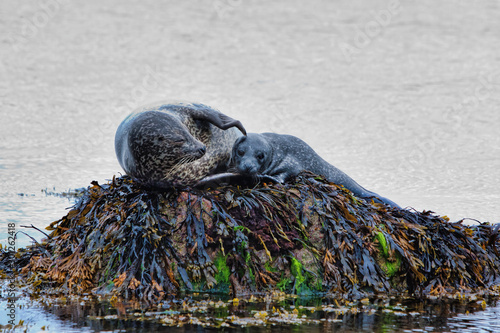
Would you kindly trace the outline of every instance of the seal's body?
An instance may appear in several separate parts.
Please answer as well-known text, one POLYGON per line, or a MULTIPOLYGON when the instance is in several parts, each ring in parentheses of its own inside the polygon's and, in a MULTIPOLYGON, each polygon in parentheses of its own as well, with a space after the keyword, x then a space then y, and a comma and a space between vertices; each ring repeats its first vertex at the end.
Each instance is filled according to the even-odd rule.
POLYGON ((155 187, 192 186, 205 177, 226 167, 233 144, 237 138, 246 132, 241 123, 207 106, 200 104, 176 103, 164 103, 140 108, 131 114, 119 125, 115 137, 115 149, 119 163, 128 175, 142 184, 155 187))
POLYGON ((231 156, 230 166, 235 168, 241 174, 252 176, 264 175, 272 177, 277 181, 282 183, 288 179, 296 176, 302 171, 308 170, 316 174, 324 176, 328 181, 341 185, 348 189, 360 198, 374 198, 374 199, 395 207, 400 207, 390 200, 380 196, 373 192, 367 190, 361 186, 346 174, 320 157, 310 146, 300 139, 294 136, 271 133, 249 133, 248 135, 237 139, 234 144, 231 156))

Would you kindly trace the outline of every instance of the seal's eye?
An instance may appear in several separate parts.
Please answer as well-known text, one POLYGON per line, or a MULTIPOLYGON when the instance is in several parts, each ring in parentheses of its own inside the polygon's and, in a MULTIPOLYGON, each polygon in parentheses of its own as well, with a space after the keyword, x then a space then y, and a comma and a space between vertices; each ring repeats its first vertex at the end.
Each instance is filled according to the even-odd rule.
POLYGON ((245 153, 245 151, 241 149, 240 148, 237 152, 237 153, 239 156, 243 156, 245 153))
POLYGON ((173 143, 175 144, 179 144, 179 145, 184 143, 184 139, 182 138, 175 138, 174 140, 173 138, 173 143))
POLYGON ((264 154, 263 153, 259 153, 257 156, 257 158, 260 162, 261 161, 264 159, 264 154))

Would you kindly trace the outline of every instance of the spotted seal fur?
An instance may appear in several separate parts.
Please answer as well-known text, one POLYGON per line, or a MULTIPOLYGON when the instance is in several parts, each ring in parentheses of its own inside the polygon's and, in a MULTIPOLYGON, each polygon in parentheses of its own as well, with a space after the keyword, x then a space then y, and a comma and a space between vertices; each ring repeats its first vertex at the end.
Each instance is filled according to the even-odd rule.
POLYGON ((185 103, 161 103, 139 108, 123 120, 117 130, 115 137, 115 151, 120 164, 127 174, 137 181, 145 185, 155 187, 190 186, 207 176, 225 169, 230 156, 231 149, 236 139, 246 133, 241 123, 206 105, 185 103))
POLYGON ((316 174, 324 176, 328 181, 341 185, 348 189, 357 196, 364 199, 370 199, 387 204, 394 207, 399 207, 396 203, 375 193, 365 189, 346 174, 320 157, 311 147, 302 140, 294 136, 271 133, 249 133, 248 135, 237 139, 234 144, 231 155, 230 166, 235 169, 240 174, 250 176, 261 176, 272 177, 278 182, 282 183, 291 178, 296 176, 302 171, 308 170, 316 174))

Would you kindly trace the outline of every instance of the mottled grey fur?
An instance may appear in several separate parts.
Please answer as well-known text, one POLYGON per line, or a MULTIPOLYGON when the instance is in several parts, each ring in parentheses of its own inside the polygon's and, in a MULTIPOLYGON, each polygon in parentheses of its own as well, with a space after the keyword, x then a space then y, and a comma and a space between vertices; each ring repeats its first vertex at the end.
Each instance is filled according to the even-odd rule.
POLYGON ((238 138, 235 142, 232 151, 230 163, 230 167, 234 168, 241 174, 251 176, 264 175, 272 177, 277 181, 282 183, 288 179, 296 176, 302 171, 307 170, 319 175, 323 176, 329 181, 345 187, 358 197, 366 199, 371 198, 395 207, 399 207, 396 203, 373 192, 367 190, 361 186, 346 174, 320 157, 310 146, 300 139, 294 136, 271 133, 249 133, 247 136, 238 138))
POLYGON ((207 106, 200 104, 172 103, 164 103, 140 108, 124 119, 118 128, 115 137, 115 149, 118 160, 125 172, 137 181, 146 185, 157 187, 186 186, 194 185, 203 178, 215 172, 224 171, 230 156, 231 149, 236 139, 246 132, 241 123, 207 106))

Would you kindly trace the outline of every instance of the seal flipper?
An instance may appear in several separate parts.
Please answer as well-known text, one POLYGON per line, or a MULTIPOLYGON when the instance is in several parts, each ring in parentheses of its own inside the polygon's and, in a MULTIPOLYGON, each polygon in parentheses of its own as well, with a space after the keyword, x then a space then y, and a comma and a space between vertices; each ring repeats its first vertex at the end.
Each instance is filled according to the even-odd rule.
POLYGON ((257 178, 262 181, 271 181, 275 183, 282 184, 285 182, 277 178, 269 175, 257 175, 257 178))
POLYGON ((236 127, 246 136, 246 131, 241 122, 230 117, 214 109, 208 108, 203 105, 198 104, 194 104, 195 108, 191 109, 193 119, 205 120, 209 122, 215 126, 223 130, 226 130, 232 127, 236 127))
POLYGON ((241 177, 241 175, 234 173, 227 172, 223 173, 215 174, 207 176, 200 180, 195 184, 195 187, 206 186, 210 184, 216 183, 220 184, 227 183, 229 182, 231 178, 240 177, 241 177))
POLYGON ((401 207, 397 204, 391 200, 373 193, 373 195, 365 196, 359 196, 363 199, 370 201, 373 199, 375 202, 387 205, 393 208, 396 208, 401 209, 401 207))
POLYGON ((195 184, 194 187, 204 187, 206 188, 211 187, 215 188, 221 186, 229 184, 235 184, 244 185, 246 184, 251 185, 255 185, 255 182, 267 181, 268 182, 280 183, 280 181, 272 176, 264 175, 258 175, 254 178, 237 173, 226 172, 224 173, 214 174, 206 177, 202 179, 195 184))
POLYGON ((392 207, 395 208, 401 209, 401 207, 397 204, 391 200, 381 196, 379 196, 375 198, 379 199, 382 203, 383 203, 392 207))

